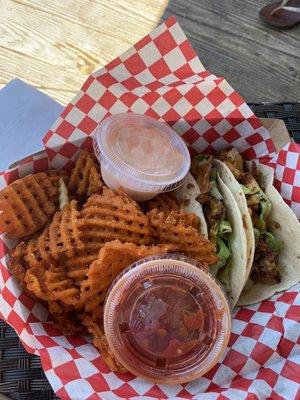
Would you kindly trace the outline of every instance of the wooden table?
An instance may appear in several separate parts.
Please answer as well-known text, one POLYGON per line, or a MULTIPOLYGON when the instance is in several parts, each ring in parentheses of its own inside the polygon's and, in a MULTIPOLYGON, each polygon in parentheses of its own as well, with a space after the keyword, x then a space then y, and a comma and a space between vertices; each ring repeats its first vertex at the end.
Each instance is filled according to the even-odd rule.
POLYGON ((283 102, 300 101, 300 24, 290 30, 278 30, 263 23, 259 16, 259 10, 266 5, 277 0, 170 0, 164 13, 164 19, 170 15, 175 15, 199 56, 204 66, 218 76, 224 76, 237 91, 244 97, 247 102, 283 102))
POLYGON ((64 105, 68 103, 77 92, 89 74, 113 59, 152 30, 158 23, 164 10, 167 0, 0 0, 0 88, 16 76, 46 93, 64 105))
POLYGON ((63 104, 67 104, 78 90, 89 74, 117 56, 154 28, 161 20, 175 14, 206 68, 218 75, 226 77, 248 102, 277 101, 299 101, 300 79, 300 25, 288 31, 280 31, 264 25, 258 15, 260 8, 273 0, 27 0, 0 0, 0 88, 14 77, 18 77, 35 86, 63 104))

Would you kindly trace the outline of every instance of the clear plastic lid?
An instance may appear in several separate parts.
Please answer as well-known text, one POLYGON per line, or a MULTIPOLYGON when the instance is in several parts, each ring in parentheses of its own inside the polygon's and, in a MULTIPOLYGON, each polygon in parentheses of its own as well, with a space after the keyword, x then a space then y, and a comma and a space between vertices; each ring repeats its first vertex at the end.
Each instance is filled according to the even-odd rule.
POLYGON ((190 156, 187 148, 181 137, 166 124, 144 115, 129 113, 123 114, 116 114, 105 119, 99 126, 94 135, 94 150, 102 165, 115 176, 123 181, 126 187, 136 189, 137 185, 141 190, 148 191, 159 191, 159 192, 171 190, 181 185, 185 178, 190 168, 190 156))
POLYGON ((107 297, 104 312, 104 327, 108 342, 116 358, 131 372, 136 375, 158 383, 181 383, 190 381, 202 375, 213 367, 223 354, 229 339, 230 331, 230 311, 226 297, 219 285, 207 270, 203 268, 193 260, 176 254, 164 254, 143 259, 132 265, 119 276, 113 284, 107 297))

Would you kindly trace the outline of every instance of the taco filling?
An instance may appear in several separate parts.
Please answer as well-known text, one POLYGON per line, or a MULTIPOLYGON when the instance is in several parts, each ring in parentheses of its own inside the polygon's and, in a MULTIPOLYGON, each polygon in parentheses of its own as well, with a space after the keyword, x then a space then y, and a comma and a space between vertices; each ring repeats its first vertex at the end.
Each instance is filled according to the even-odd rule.
POLYGON ((227 165, 241 186, 246 197, 248 209, 251 216, 254 230, 256 245, 253 265, 250 277, 255 283, 264 283, 271 284, 280 282, 280 276, 279 272, 280 268, 278 257, 283 243, 270 232, 268 230, 268 216, 270 215, 272 207, 271 203, 259 184, 261 176, 254 162, 252 168, 252 173, 245 171, 243 159, 236 149, 233 148, 229 150, 223 150, 218 154, 218 158, 227 165))
POLYGON ((226 218, 226 211, 223 202, 223 197, 218 187, 217 172, 213 164, 213 157, 209 156, 199 155, 192 160, 191 172, 195 179, 200 189, 201 194, 196 199, 201 203, 208 228, 208 238, 217 247, 217 254, 219 261, 211 267, 213 272, 222 275, 222 280, 225 285, 229 286, 228 264, 231 257, 231 251, 227 236, 233 231, 230 222, 226 218))

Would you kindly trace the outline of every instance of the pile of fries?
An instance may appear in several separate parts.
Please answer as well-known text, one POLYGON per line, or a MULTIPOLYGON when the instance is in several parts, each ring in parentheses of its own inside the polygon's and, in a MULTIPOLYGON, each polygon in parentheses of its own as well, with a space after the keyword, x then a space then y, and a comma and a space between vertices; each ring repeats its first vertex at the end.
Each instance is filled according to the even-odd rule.
POLYGON ((126 268, 134 262, 144 257, 167 252, 180 253, 193 258, 207 268, 218 260, 215 248, 200 232, 199 220, 197 216, 183 211, 173 196, 163 194, 144 204, 138 204, 120 189, 114 192, 107 188, 102 181, 98 162, 93 155, 84 150, 80 155, 70 175, 60 171, 50 171, 29 175, 12 183, 0 192, 0 231, 6 232, 7 236, 22 240, 10 253, 9 267, 12 274, 18 281, 27 294, 46 304, 56 324, 65 334, 84 333, 89 332, 93 337, 93 343, 100 351, 104 360, 112 370, 122 371, 123 367, 115 359, 107 344, 103 328, 103 307, 107 292, 115 278, 126 268))

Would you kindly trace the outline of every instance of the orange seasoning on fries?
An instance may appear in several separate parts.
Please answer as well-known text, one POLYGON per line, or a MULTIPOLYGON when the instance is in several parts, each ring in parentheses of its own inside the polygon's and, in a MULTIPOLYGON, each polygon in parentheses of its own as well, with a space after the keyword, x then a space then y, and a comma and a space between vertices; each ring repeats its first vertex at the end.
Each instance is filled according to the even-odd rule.
POLYGON ((198 263, 186 257, 174 254, 164 254, 143 259, 137 262, 123 272, 113 284, 107 296, 104 313, 104 328, 109 345, 117 360, 128 370, 136 375, 157 383, 166 383, 170 384, 188 382, 201 376, 215 365, 221 358, 228 342, 230 333, 230 312, 227 300, 221 288, 209 272, 198 263))

